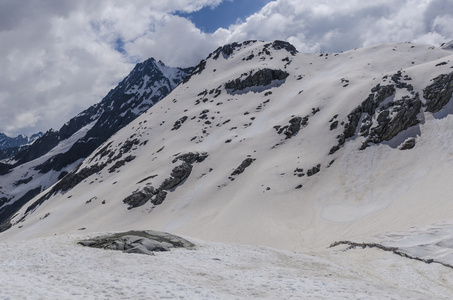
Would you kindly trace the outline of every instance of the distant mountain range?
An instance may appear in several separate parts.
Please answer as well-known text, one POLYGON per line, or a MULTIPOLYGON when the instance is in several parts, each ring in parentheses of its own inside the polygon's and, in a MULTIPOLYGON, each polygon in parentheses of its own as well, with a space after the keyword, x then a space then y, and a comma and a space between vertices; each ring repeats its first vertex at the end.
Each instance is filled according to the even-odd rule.
POLYGON ((31 144, 37 139, 44 134, 40 132, 29 137, 25 135, 19 135, 16 137, 8 137, 5 133, 0 133, 0 159, 3 159, 11 157, 28 147, 31 144))

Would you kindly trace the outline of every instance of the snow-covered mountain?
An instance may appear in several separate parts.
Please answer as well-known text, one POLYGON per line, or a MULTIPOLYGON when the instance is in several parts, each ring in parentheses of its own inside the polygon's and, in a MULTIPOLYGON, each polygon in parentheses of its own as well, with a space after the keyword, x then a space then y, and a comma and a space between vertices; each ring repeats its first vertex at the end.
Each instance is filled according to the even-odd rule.
POLYGON ((43 135, 43 134, 44 133, 40 132, 38 133, 33 135, 29 137, 25 135, 17 135, 19 136, 13 138, 8 136, 3 133, 0 133, 0 149, 16 148, 22 146, 30 144, 43 135))
POLYGON ((10 137, 3 133, 0 133, 0 159, 3 159, 11 157, 23 150, 31 144, 37 139, 43 135, 43 132, 38 132, 40 133, 34 134, 29 137, 25 135, 19 135, 16 137, 10 137))
POLYGON ((8 224, 12 225, 5 235, 31 236, 76 232, 80 228, 95 232, 145 228, 167 231, 209 240, 270 245, 290 250, 323 247, 337 241, 450 220, 453 203, 450 199, 451 155, 451 97, 453 90, 453 52, 439 48, 409 43, 381 45, 339 53, 303 54, 286 42, 250 42, 222 46, 200 63, 189 77, 168 96, 104 143, 75 169, 50 188, 34 198, 8 224))
MULTIPOLYGON (((43 297, 63 293, 72 299, 82 295, 138 297, 187 297, 195 299, 284 299, 393 298, 448 299, 452 292, 453 244, 452 195, 453 93, 453 53, 449 47, 440 48, 410 43, 385 44, 339 53, 302 54, 289 43, 248 41, 220 47, 199 64, 187 78, 166 97, 108 139, 74 169, 49 188, 35 196, 16 214, 2 223, 0 264, 19 286, 24 279, 43 297), (145 258, 123 253, 105 253, 100 250, 76 248, 75 241, 98 232, 152 229, 183 235, 199 246, 195 251, 179 251, 145 258), (43 280, 52 288, 41 291, 43 280), (23 258, 16 263, 17 250, 23 258)), ((13 285, 6 290, 7 295, 21 295, 13 285)))
POLYGON ((161 62, 151 58, 141 63, 137 64, 128 76, 100 102, 90 107, 73 118, 65 124, 57 131, 52 129, 48 131, 23 150, 0 163, 0 219, 2 223, 29 200, 59 180, 76 166, 93 151, 116 132, 125 126, 165 96, 181 82, 183 78, 189 74, 192 69, 172 68, 166 66, 161 62))

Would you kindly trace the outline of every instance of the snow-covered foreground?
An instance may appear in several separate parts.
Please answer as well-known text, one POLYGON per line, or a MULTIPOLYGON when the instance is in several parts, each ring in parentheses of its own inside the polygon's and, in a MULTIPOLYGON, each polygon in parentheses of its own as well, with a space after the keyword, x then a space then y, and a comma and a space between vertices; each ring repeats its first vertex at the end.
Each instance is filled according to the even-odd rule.
POLYGON ((453 270, 437 264, 429 264, 407 259, 376 249, 353 250, 345 251, 340 247, 311 254, 292 253, 265 247, 208 242, 193 240, 197 245, 197 250, 175 249, 170 252, 161 252, 151 256, 88 248, 76 244, 78 240, 89 237, 85 235, 63 235, 52 237, 0 243, 0 299, 7 299, 409 299, 449 299, 453 292, 453 270))

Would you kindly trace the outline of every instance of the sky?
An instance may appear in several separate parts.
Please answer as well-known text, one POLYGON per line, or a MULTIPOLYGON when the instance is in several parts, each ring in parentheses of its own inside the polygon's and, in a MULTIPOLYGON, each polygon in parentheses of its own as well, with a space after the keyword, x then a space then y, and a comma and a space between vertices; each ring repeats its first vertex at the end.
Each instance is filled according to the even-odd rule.
POLYGON ((252 39, 269 41, 278 39, 290 42, 301 52, 337 52, 376 44, 394 42, 414 42, 438 46, 453 39, 453 0, 376 0, 372 1, 354 0, 187 0, 136 0, 132 1, 112 0, 0 0, 0 132, 13 136, 60 128, 65 122, 93 104, 98 102, 128 74, 136 63, 152 57, 174 67, 194 66, 220 45, 252 39))

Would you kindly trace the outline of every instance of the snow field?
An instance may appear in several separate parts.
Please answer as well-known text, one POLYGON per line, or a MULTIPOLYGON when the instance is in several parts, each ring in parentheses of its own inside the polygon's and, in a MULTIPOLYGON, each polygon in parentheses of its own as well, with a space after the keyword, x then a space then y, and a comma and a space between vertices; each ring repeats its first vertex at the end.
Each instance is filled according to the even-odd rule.
POLYGON ((7 299, 288 299, 448 299, 453 291, 453 271, 439 265, 430 265, 402 258, 386 252, 371 249, 343 251, 340 247, 316 253, 317 256, 288 252, 265 247, 195 241, 198 246, 196 250, 175 249, 170 252, 157 253, 153 256, 123 253, 116 251, 86 248, 76 244, 77 240, 88 237, 81 235, 61 236, 0 243, 0 299, 7 299))

